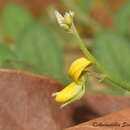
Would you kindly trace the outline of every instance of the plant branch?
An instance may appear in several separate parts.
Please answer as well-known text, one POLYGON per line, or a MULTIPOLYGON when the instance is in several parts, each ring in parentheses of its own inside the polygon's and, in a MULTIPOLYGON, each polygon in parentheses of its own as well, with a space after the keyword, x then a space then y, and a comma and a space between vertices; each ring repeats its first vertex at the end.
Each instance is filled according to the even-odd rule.
POLYGON ((130 91, 130 87, 126 84, 116 80, 108 74, 107 73, 102 65, 98 63, 96 59, 89 51, 86 47, 84 43, 80 37, 79 34, 76 29, 74 23, 72 25, 72 33, 75 37, 77 40, 77 42, 81 50, 87 59, 91 60, 97 69, 98 70, 104 75, 105 75, 105 79, 109 80, 110 81, 114 84, 120 87, 129 91, 130 91))

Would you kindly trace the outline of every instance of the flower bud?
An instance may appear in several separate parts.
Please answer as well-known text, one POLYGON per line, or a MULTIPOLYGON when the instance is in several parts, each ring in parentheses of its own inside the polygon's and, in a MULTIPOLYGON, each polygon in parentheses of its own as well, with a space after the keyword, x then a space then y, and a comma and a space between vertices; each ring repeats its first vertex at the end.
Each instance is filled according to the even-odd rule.
POLYGON ((57 11, 55 11, 55 15, 60 26, 66 30, 70 32, 71 32, 71 27, 73 23, 73 21, 74 13, 72 11, 66 12, 64 16, 63 16, 57 11))

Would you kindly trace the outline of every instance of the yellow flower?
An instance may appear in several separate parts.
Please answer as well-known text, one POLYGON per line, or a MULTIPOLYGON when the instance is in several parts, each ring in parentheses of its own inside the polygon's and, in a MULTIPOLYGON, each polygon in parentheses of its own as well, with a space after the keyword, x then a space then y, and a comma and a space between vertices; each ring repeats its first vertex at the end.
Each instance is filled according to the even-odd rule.
POLYGON ((74 81, 78 81, 85 69, 91 65, 92 63, 92 62, 83 57, 82 57, 78 59, 73 62, 70 67, 68 71, 68 73, 70 76, 74 81))
POLYGON ((92 62, 82 57, 83 58, 80 58, 74 61, 71 65, 68 72, 70 76, 74 81, 75 82, 73 82, 68 85, 62 90, 59 92, 54 93, 53 96, 55 96, 55 101, 57 102, 64 103, 60 106, 63 107, 68 104, 72 102, 81 98, 84 94, 86 90, 86 86, 85 85, 86 81, 84 77, 83 73, 87 67, 89 67, 92 63, 92 62))

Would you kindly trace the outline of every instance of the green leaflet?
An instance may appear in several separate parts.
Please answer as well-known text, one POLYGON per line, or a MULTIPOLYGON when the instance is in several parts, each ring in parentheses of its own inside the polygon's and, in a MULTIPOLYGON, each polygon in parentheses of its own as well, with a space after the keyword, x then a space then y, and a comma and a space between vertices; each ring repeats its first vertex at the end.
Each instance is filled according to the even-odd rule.
POLYGON ((114 16, 114 20, 116 28, 117 31, 122 33, 126 33, 130 32, 130 21, 129 23, 130 19, 130 1, 128 0, 128 1, 123 4, 125 5, 121 5, 123 6, 119 8, 117 12, 114 16))
POLYGON ((63 61, 63 57, 62 52, 59 46, 58 40, 55 35, 53 31, 50 29, 48 27, 36 24, 35 24, 31 26, 33 27, 29 27, 26 31, 17 42, 16 45, 16 52, 20 61, 23 61, 27 63, 30 63, 35 69, 32 70, 32 72, 36 72, 52 77, 61 81, 65 80, 64 79, 64 71, 63 73, 64 68, 63 61))
POLYGON ((3 68, 7 68, 5 67, 7 66, 9 61, 12 60, 14 60, 16 57, 15 53, 11 50, 10 51, 10 47, 9 49, 6 45, 3 44, 0 44, 0 67, 3 68), (5 66, 2 65, 5 64, 6 62, 6 65, 6 66, 5 66))
POLYGON ((122 36, 113 32, 105 31, 103 31, 97 35, 93 42, 94 42, 94 46, 93 53, 97 59, 104 67, 109 74, 114 78, 120 81, 125 82, 130 82, 130 59, 129 54, 130 56, 130 45, 126 39, 122 36))
POLYGON ((8 36, 9 36, 15 40, 17 39, 22 31, 24 31, 24 30, 29 24, 33 23, 33 19, 32 17, 27 10, 19 5, 11 3, 9 4, 7 4, 4 8, 2 12, 2 20, 3 28, 5 32, 5 35, 8 36))

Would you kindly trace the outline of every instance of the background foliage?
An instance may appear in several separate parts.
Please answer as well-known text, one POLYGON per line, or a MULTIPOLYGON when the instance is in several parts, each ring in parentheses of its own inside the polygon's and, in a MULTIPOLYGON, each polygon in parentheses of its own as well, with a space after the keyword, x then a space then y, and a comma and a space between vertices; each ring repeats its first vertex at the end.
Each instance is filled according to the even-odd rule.
MULTIPOLYGON (((75 48, 78 48, 75 43, 76 41, 68 34, 60 29, 56 23, 53 13, 53 8, 57 8, 59 11, 63 12, 67 10, 72 10, 76 13, 75 20, 76 24, 81 36, 85 42, 90 51, 94 54, 97 59, 104 67, 110 75, 114 78, 129 84, 130 80, 130 61, 129 54, 130 46, 129 41, 130 29, 129 25, 130 9, 129 10, 130 4, 129 0, 122 3, 119 7, 114 10, 108 0, 76 0, 59 0, 56 4, 52 4, 42 11, 36 16, 32 15, 30 11, 26 8, 18 4, 14 3, 7 3, 1 11, 0 38, 0 68, 7 68, 18 69, 32 72, 48 76, 58 80, 65 83, 68 79, 65 73, 64 56, 63 50, 70 49, 72 54, 75 48)), ((117 93, 123 91, 114 86, 110 83, 103 81, 108 87, 109 91, 115 89, 117 93)))

